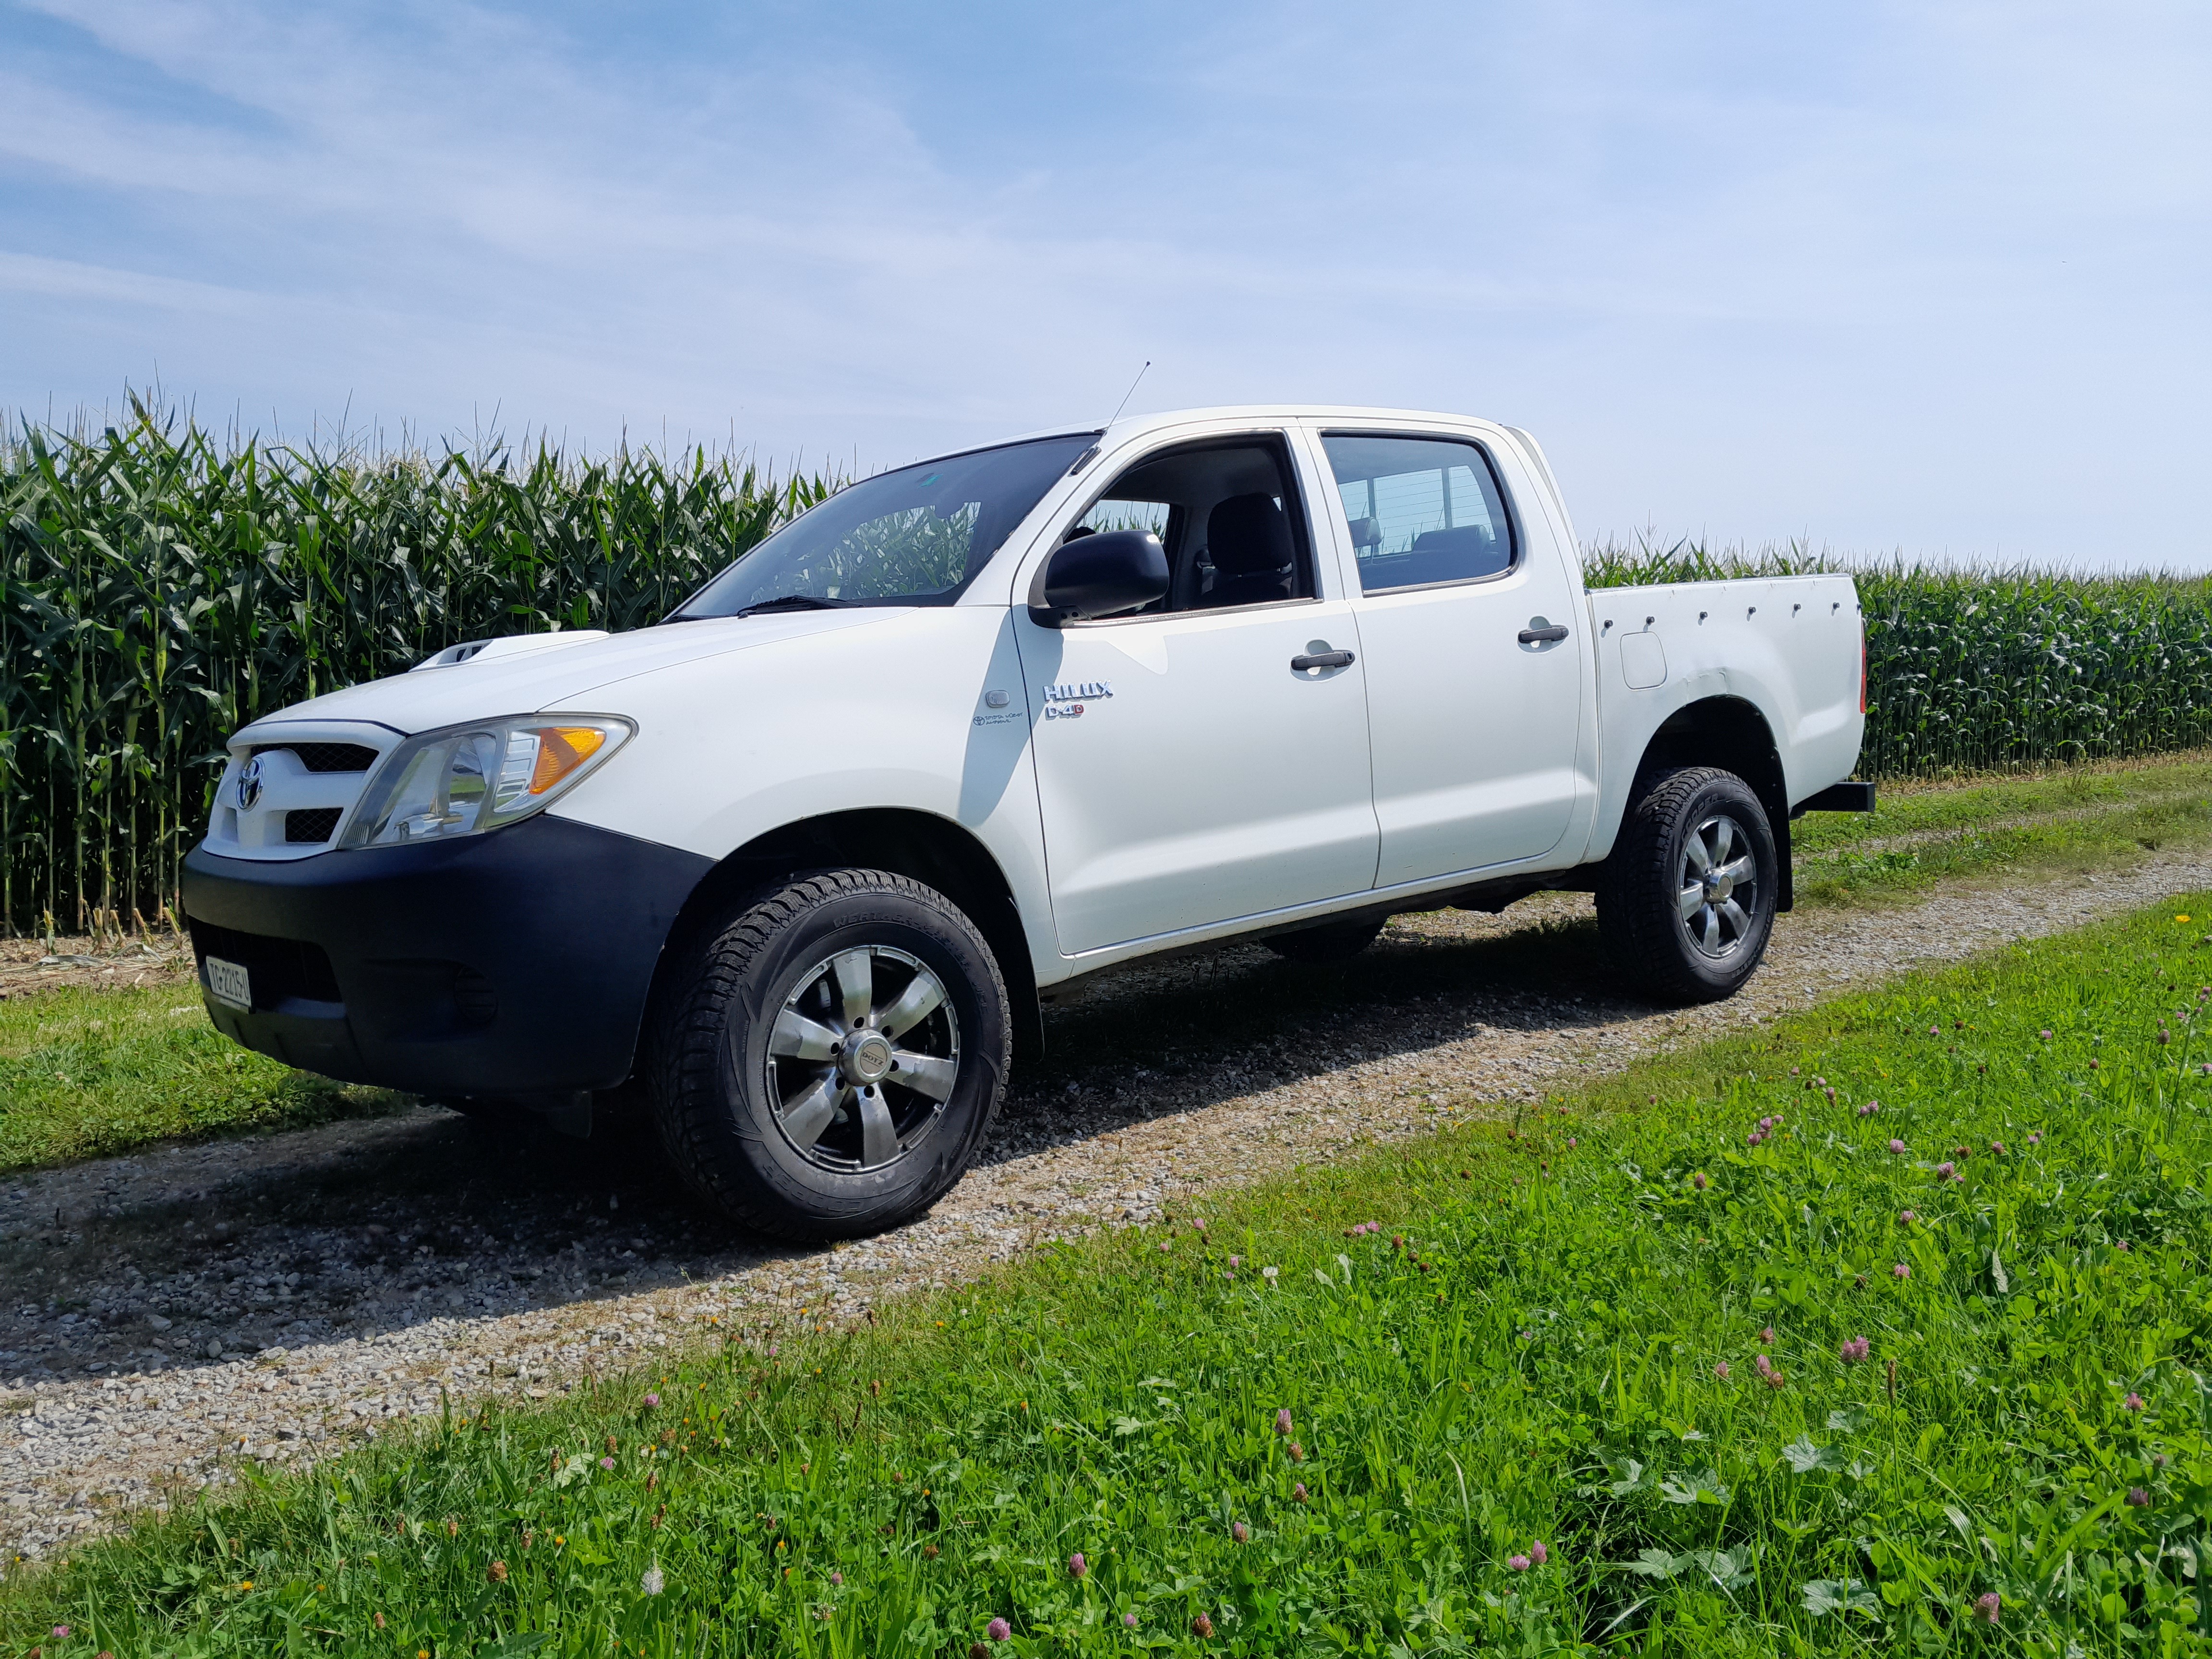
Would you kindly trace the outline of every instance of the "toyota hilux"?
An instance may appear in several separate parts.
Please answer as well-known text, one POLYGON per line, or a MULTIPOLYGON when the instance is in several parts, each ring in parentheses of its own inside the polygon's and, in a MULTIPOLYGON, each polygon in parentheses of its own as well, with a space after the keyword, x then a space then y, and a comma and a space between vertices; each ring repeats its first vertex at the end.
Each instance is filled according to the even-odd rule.
POLYGON ((623 633, 553 632, 458 643, 407 672, 291 706, 236 732, 183 894, 208 1012, 236 1041, 307 1070, 579 1129, 607 1102, 641 1100, 683 1178, 735 1221, 793 1237, 851 1237, 916 1215, 957 1182, 991 1125, 1015 1057, 1042 1044, 1042 1006, 1143 957, 1251 939, 1298 963, 1350 959, 1398 912, 1502 906, 1547 888, 1594 891, 1602 939, 1622 974, 1662 1000, 1724 998, 1753 974, 1790 894, 1790 823, 1800 811, 1870 807, 1871 785, 1852 782, 1865 718, 1863 619, 1849 576, 1818 574, 1585 591, 1575 533, 1541 448, 1524 430, 1455 415, 1290 405, 1148 415, 962 451, 854 482, 744 552, 658 625, 623 633))

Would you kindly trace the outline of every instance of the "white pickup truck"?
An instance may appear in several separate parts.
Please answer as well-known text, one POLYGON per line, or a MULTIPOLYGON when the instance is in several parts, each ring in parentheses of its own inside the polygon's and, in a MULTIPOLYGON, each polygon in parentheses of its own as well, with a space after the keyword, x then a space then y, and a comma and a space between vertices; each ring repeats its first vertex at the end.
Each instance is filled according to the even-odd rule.
POLYGON ((1796 811, 1870 807, 1854 771, 1863 728, 1863 629, 1852 580, 1820 575, 1584 592, 1574 533, 1540 447, 1522 430, 1460 416, 1346 408, 1264 406, 1146 416, 943 456, 854 483, 756 545, 654 628, 507 637, 451 647, 404 674, 311 700, 240 731, 183 890, 210 1014, 235 1040, 301 1067, 491 1112, 534 1111, 574 1129, 612 1090, 645 1097, 677 1168, 738 1222, 794 1237, 858 1235, 915 1215, 957 1181, 997 1111, 1013 1054, 1042 1042, 1041 1006, 1085 977, 1155 953, 1256 937, 1295 962, 1349 957, 1396 911, 1500 907, 1538 889, 1588 889, 1621 969, 1662 998, 1725 997, 1753 971, 1790 890, 1787 826, 1796 811))

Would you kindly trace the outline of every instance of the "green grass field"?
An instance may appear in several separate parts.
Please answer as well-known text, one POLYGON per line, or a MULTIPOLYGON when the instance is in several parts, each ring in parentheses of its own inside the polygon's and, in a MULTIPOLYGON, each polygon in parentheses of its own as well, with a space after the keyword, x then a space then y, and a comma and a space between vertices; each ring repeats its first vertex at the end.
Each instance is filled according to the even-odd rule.
POLYGON ((2212 1136, 2212 1045, 2196 1030, 2212 991, 2212 894, 1825 1006, 1475 1128, 1223 1198, 1158 1225, 1066 1246, 845 1334, 708 1331, 700 1359, 526 1410, 466 1407, 421 1440, 349 1455, 305 1477, 248 1475, 249 1490, 17 1580, 0 1601, 9 1641, 56 1654, 837 1655, 1466 1652, 2181 1654, 2212 1651, 2212 1614, 2199 1611, 2212 1497, 2204 1348, 2212 1318, 2204 1178, 2212 1136))
POLYGON ((2202 846, 2212 841, 2212 761, 2192 753, 2147 762, 1936 785, 1884 785, 1875 814, 1811 814, 1792 825, 1799 902, 1813 907, 1910 899, 1946 879, 2002 878, 2115 867, 2134 862, 2146 853, 2202 846))
POLYGON ((395 1109, 403 1099, 386 1091, 350 1088, 299 1072, 237 1046, 212 1028, 194 984, 114 990, 69 988, 0 1002, 0 1170, 13 1170, 126 1152, 150 1143, 223 1133, 301 1126, 339 1116, 374 1115, 395 1109))

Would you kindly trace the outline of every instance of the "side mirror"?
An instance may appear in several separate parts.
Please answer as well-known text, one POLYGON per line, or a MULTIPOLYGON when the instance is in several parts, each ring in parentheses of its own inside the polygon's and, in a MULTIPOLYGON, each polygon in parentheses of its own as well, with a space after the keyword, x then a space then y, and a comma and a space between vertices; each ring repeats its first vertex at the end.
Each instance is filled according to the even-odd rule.
POLYGON ((1105 531, 1063 544, 1051 555, 1045 569, 1042 596, 1045 606, 1063 619, 1079 620, 1107 617, 1135 609, 1163 598, 1170 589, 1170 572, 1163 544, 1155 534, 1138 530, 1105 531))

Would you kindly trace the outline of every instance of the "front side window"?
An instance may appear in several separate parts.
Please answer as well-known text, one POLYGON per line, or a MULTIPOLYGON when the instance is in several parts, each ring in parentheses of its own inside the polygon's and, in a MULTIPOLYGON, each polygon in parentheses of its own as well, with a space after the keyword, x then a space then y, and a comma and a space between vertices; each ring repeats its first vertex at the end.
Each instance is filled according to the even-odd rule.
POLYGON ((1092 442, 1096 434, 1083 434, 999 447, 893 471, 848 486, 751 549, 672 614, 671 621, 732 616, 771 605, 780 608, 943 605, 957 598, 1051 486, 1092 442))
POLYGON ((1480 448, 1468 441, 1336 433, 1322 438, 1351 532, 1364 592, 1480 579, 1509 570, 1515 558, 1511 530, 1494 473, 1480 448))
POLYGON ((1137 530, 1160 537, 1164 541, 1169 535, 1173 510, 1170 503, 1153 501, 1102 499, 1079 522, 1078 530, 1089 532, 1137 530))
POLYGON ((1273 438, 1209 441, 1154 453, 1120 474, 1062 539, 1112 529, 1140 528, 1161 538, 1171 575, 1169 594, 1134 615, 1238 607, 1309 599, 1315 594, 1304 514, 1283 446, 1273 438))

